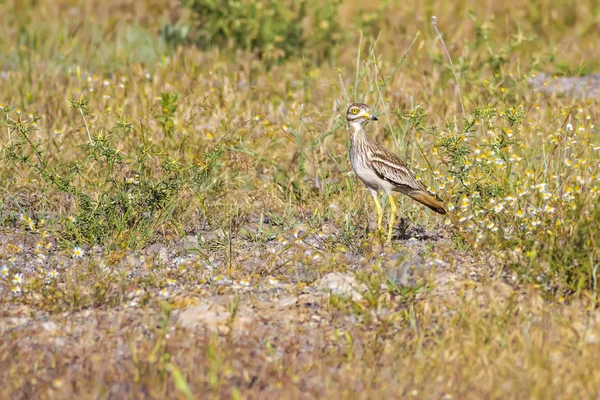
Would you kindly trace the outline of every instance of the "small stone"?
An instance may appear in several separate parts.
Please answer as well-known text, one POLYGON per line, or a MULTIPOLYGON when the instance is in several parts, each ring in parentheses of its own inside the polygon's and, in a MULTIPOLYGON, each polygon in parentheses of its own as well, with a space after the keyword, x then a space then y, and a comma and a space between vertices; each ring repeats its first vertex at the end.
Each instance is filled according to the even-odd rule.
POLYGON ((159 243, 154 243, 144 249, 144 253, 148 256, 154 256, 159 254, 165 247, 159 243))
POLYGON ((595 344, 599 342, 600 340, 600 336, 596 333, 589 330, 588 330, 585 335, 584 340, 587 344, 595 344))
POLYGON ((13 318, 1 319, 0 320, 0 333, 3 333, 9 330, 26 324, 31 321, 31 318, 25 317, 11 317, 13 318))
POLYGON ((126 265, 127 265, 133 268, 139 268, 141 264, 138 257, 137 257, 133 254, 129 254, 126 258, 126 265))
POLYGON ((279 308, 283 308, 291 306, 297 303, 298 302, 298 298, 294 296, 290 297, 289 297, 281 299, 278 303, 279 308))
POLYGON ((317 282, 317 288, 335 295, 349 297, 354 301, 359 301, 363 298, 360 292, 362 291, 366 291, 366 287, 358 283, 354 277, 349 274, 334 272, 326 275, 317 282))
POLYGON ((61 389, 64 385, 64 380, 61 378, 57 378, 53 380, 52 383, 53 388, 57 389, 61 389))
POLYGON ((160 247, 162 248, 158 251, 157 256, 158 260, 163 263, 166 264, 168 263, 170 259, 168 251, 166 247, 160 247))
POLYGON ((200 249, 200 241, 197 235, 189 235, 184 239, 183 240, 183 247, 188 250, 196 249, 200 249))
POLYGON ((311 283, 315 281, 318 277, 317 273, 311 268, 302 263, 297 263, 293 268, 292 276, 290 277, 292 282, 297 283, 311 283))
POLYGON ((586 326, 582 323, 578 321, 577 321, 572 324, 572 328, 578 332, 579 333, 581 333, 585 331, 586 330, 586 326))
POLYGON ((45 321, 47 322, 43 322, 41 325, 44 330, 49 333, 52 333, 58 330, 59 329, 59 325, 52 321, 45 321))
POLYGON ((219 332, 219 326, 224 325, 230 320, 231 314, 222 306, 215 304, 203 303, 190 308, 182 312, 178 315, 178 321, 181 326, 190 329, 196 329, 200 327, 204 327, 214 332, 219 332))
POLYGON ((231 332, 231 328, 229 326, 225 325, 218 325, 216 329, 219 335, 227 335, 231 332))
POLYGON ((395 284, 399 286, 409 286, 407 287, 417 286, 418 278, 422 276, 426 268, 426 266, 421 256, 415 255, 409 260, 402 262, 398 265, 388 268, 386 272, 388 278, 395 284))

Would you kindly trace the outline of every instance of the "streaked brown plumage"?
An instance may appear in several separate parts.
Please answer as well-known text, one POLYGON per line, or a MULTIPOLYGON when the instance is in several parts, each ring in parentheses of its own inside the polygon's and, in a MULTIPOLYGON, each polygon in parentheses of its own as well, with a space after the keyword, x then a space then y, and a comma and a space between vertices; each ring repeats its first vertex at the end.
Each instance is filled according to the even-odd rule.
POLYGON ((378 214, 378 228, 381 229, 383 213, 378 200, 378 191, 381 190, 389 196, 390 200, 391 212, 388 231, 388 242, 391 238, 396 207, 392 194, 393 190, 402 193, 440 214, 445 214, 446 210, 442 200, 435 194, 427 190, 424 184, 416 179, 415 175, 408 168, 396 155, 378 144, 367 139, 364 126, 369 120, 378 120, 375 116, 369 113, 369 108, 366 104, 356 103, 349 106, 346 116, 351 141, 350 158, 353 169, 356 174, 367 187, 373 197, 378 214))

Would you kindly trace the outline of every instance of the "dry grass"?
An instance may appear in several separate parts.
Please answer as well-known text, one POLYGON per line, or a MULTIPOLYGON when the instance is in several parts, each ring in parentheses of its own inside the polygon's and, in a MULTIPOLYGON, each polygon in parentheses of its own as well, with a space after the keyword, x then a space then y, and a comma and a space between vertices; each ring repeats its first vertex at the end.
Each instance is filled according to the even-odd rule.
POLYGON ((139 1, 80 2, 43 0, 26 4, 6 0, 0 8, 7 21, 0 39, 1 164, 0 232, 0 373, 2 398, 319 398, 335 395, 345 398, 599 398, 600 313, 597 308, 599 149, 597 98, 534 91, 530 81, 536 73, 573 76, 594 73, 598 65, 598 6, 594 1, 482 2, 440 0, 407 4, 394 1, 362 8, 357 1, 343 4, 339 17, 346 34, 325 63, 294 57, 269 67, 254 54, 215 48, 205 51, 188 46, 173 47, 159 33, 166 22, 184 27, 189 16, 174 3, 139 1), (370 135, 405 158, 424 182, 446 199, 452 211, 446 220, 403 198, 399 207, 406 225, 389 247, 368 231, 375 214, 368 195, 350 170, 343 116, 350 100, 365 101, 381 119, 368 127, 370 135), (354 298, 322 290, 323 277, 335 271, 361 285, 354 298), (185 311, 197 305, 211 306, 225 319, 186 329, 185 311), (426 276, 410 287, 397 286, 393 272, 412 264, 426 276), (454 71, 430 21, 434 14, 454 65, 454 71))

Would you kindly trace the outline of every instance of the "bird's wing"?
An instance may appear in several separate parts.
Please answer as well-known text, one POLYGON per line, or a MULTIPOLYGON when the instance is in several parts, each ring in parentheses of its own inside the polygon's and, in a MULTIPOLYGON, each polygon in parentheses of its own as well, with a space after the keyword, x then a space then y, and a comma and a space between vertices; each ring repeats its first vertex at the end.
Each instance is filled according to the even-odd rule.
POLYGON ((428 191, 422 182, 418 181, 412 171, 393 153, 379 146, 373 149, 370 159, 374 172, 381 178, 391 183, 397 187, 397 190, 406 194, 412 191, 428 191))
POLYGON ((428 207, 439 214, 446 214, 446 210, 442 199, 434 193, 428 190, 424 184, 416 178, 412 171, 393 153, 380 146, 376 146, 371 149, 370 161, 373 170, 380 178, 393 184, 395 190, 400 192, 410 197, 416 201, 428 207))
POLYGON ((439 214, 446 214, 446 210, 442 199, 434 193, 428 190, 424 184, 416 178, 412 171, 393 153, 382 147, 378 146, 374 146, 370 149, 372 154, 368 157, 372 168, 379 178, 389 182, 394 185, 394 190, 402 193, 410 197, 416 201, 428 207, 439 214))

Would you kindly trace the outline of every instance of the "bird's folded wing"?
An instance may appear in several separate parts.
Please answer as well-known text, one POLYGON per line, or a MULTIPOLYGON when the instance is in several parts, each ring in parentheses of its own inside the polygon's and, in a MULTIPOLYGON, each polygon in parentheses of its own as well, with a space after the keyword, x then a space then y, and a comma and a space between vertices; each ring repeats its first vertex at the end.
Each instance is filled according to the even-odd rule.
POLYGON ((374 171, 379 177, 397 186, 400 191, 422 190, 426 190, 424 184, 417 180, 413 173, 408 168, 394 153, 378 151, 373 153, 370 160, 374 171))

